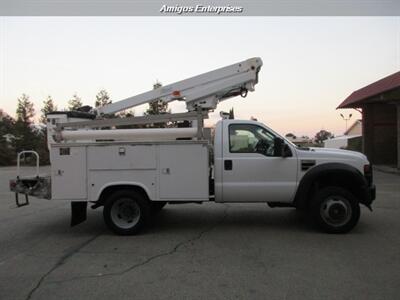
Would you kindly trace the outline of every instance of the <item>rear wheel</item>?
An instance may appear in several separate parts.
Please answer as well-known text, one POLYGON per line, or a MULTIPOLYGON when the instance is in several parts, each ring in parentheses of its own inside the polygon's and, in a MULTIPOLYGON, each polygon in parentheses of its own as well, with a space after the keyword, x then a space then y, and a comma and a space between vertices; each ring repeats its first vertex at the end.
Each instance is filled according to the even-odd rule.
POLYGON ((109 229, 115 233, 121 235, 132 235, 137 233, 146 225, 150 218, 150 207, 147 199, 142 194, 132 190, 122 190, 114 193, 109 197, 104 206, 103 215, 105 222, 109 229))
POLYGON ((326 187, 316 192, 311 204, 311 213, 313 219, 319 228, 329 233, 344 233, 348 232, 355 227, 358 222, 360 215, 360 209, 358 201, 354 196, 354 195, 345 189, 338 187, 326 187))

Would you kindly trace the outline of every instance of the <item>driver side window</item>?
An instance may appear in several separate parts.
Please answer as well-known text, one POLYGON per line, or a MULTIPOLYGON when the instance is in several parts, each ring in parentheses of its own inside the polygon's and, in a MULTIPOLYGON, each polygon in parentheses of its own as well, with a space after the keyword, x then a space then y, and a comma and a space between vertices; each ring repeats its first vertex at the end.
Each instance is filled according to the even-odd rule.
POLYGON ((229 126, 229 148, 231 153, 259 153, 268 156, 274 156, 274 142, 275 136, 263 128, 259 126, 251 124, 233 124, 229 126))

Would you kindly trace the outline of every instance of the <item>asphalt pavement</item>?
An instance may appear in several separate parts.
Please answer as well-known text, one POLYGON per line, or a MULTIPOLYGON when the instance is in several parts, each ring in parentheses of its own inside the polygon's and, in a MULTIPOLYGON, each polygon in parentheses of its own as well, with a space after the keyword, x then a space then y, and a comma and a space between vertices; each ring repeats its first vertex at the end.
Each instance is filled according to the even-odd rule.
MULTIPOLYGON (((8 179, 15 177, 15 167, 0 168, 0 299, 174 299, 400 299, 400 175, 378 172, 374 174, 377 191, 377 198, 373 205, 373 213, 363 206, 360 222, 351 233, 343 235, 331 235, 318 232, 306 222, 306 216, 288 208, 271 208, 263 204, 201 204, 168 205, 158 215, 153 224, 143 234, 136 236, 117 236, 108 231, 103 221, 101 209, 89 210, 87 222, 73 228, 69 227, 70 217, 70 203, 45 200, 32 198, 29 206, 17 208, 14 202, 14 195, 8 191, 8 179)), ((32 172, 32 168, 24 168, 24 172, 32 172)))

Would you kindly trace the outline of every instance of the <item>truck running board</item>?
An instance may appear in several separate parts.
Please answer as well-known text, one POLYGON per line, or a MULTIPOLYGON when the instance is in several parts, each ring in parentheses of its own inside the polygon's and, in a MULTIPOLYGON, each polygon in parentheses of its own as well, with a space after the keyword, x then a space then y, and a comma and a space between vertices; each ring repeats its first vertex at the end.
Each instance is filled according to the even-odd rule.
POLYGON ((276 202, 267 202, 268 206, 272 208, 277 207, 283 207, 281 208, 290 207, 294 207, 294 204, 292 203, 276 202))

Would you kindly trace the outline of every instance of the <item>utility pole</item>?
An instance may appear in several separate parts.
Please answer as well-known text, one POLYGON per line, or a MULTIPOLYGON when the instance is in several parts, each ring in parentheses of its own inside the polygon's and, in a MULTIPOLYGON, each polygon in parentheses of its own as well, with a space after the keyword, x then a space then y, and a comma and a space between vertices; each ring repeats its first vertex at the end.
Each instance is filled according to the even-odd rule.
POLYGON ((345 122, 345 132, 347 131, 347 127, 348 123, 347 122, 351 119, 352 115, 353 114, 349 114, 347 118, 342 114, 340 114, 340 115, 345 122))

